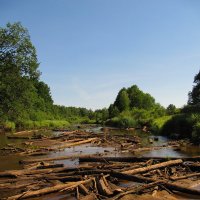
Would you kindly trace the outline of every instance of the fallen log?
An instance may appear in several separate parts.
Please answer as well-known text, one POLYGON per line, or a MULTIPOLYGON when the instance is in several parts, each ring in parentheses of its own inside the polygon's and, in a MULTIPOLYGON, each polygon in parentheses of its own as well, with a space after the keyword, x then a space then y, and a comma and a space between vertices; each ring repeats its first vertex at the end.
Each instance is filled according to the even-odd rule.
POLYGON ((183 165, 190 168, 191 170, 196 171, 200 171, 200 163, 196 163, 184 162, 183 165))
POLYGON ((128 189, 128 191, 124 192, 118 194, 113 197, 106 199, 109 200, 116 200, 121 198, 126 195, 134 193, 139 193, 146 189, 148 189, 154 187, 159 184, 161 183, 161 181, 157 181, 155 182, 154 182, 140 186, 137 187, 132 189, 128 189))
POLYGON ((20 160, 19 163, 21 164, 32 163, 37 162, 50 161, 63 160, 72 159, 79 158, 79 159, 83 157, 87 156, 89 155, 84 155, 76 154, 78 155, 64 156, 57 157, 43 158, 34 159, 20 160))
POLYGON ((111 161, 116 162, 140 162, 145 160, 144 158, 138 157, 105 157, 89 156, 84 156, 86 157, 81 157, 79 158, 79 162, 105 162, 107 163, 111 161))
MULTIPOLYGON (((137 182, 146 183, 156 182, 157 180, 150 178, 143 177, 141 176, 131 175, 123 173, 116 172, 112 172, 110 175, 114 177, 126 180, 133 181, 137 182)), ((196 195, 200 195, 200 191, 199 190, 191 189, 193 188, 184 187, 180 185, 174 183, 170 183, 170 182, 165 180, 161 180, 160 184, 164 185, 167 188, 171 190, 173 190, 189 194, 196 195)))
POLYGON ((200 173, 191 173, 193 174, 189 174, 184 176, 174 177, 170 177, 170 179, 174 181, 184 179, 190 178, 191 177, 200 176, 200 173))
POLYGON ((0 177, 4 177, 17 178, 17 177, 22 175, 26 175, 30 174, 28 175, 38 174, 45 173, 49 173, 53 172, 53 169, 40 169, 36 170, 28 169, 25 169, 21 170, 10 170, 2 172, 0 172, 0 177))
POLYGON ((22 175, 27 175, 42 174, 57 173, 66 172, 70 175, 76 174, 79 175, 99 174, 102 173, 108 173, 111 171, 109 170, 93 170, 93 167, 91 166, 81 166, 77 167, 66 167, 52 168, 34 169, 30 169, 14 170, 9 170, 2 172, 0 172, 0 177, 5 177, 16 178, 22 175))
POLYGON ((177 148, 177 145, 172 145, 168 146, 162 146, 148 147, 138 148, 130 150, 128 151, 135 153, 141 152, 144 151, 148 151, 157 150, 171 148, 177 148))
POLYGON ((64 164, 52 164, 48 165, 42 165, 35 168, 37 169, 43 169, 56 168, 64 167, 64 164))
POLYGON ((174 165, 181 164, 183 161, 180 159, 176 160, 173 160, 160 163, 152 165, 145 167, 138 168, 130 170, 124 171, 123 172, 123 173, 128 174, 136 174, 145 172, 161 168, 174 165))
POLYGON ((79 186, 78 185, 87 183, 91 181, 91 179, 87 179, 89 180, 74 182, 72 182, 64 184, 59 184, 51 187, 47 187, 39 190, 33 191, 28 191, 21 194, 9 197, 8 196, 8 200, 12 200, 23 199, 30 198, 51 193, 63 190, 70 190, 75 188, 79 186))
POLYGON ((105 181, 103 177, 96 177, 95 179, 97 187, 99 194, 106 196, 110 196, 114 193, 113 192, 109 186, 107 182, 108 181, 105 181))
POLYGON ((84 144, 96 141, 97 140, 99 139, 97 138, 89 138, 91 139, 84 140, 77 142, 64 144, 57 147, 55 147, 55 149, 59 149, 68 148, 74 146, 81 145, 79 144, 84 144))
POLYGON ((89 195, 89 192, 87 188, 82 184, 81 183, 78 187, 80 192, 85 195, 89 195))
POLYGON ((38 130, 30 130, 26 131, 28 130, 22 131, 21 131, 13 133, 13 135, 20 135, 29 133, 33 132, 37 132, 45 129, 40 129, 38 130))
MULTIPOLYGON (((154 160, 163 161, 174 160, 181 159, 177 157, 135 157, 137 156, 131 157, 108 157, 90 156, 84 156, 86 157, 81 157, 79 158, 79 162, 111 162, 109 161, 118 162, 141 162, 146 161, 151 159, 154 160)), ((200 161, 200 156, 195 156, 197 157, 186 157, 180 158, 184 161, 200 161)))
POLYGON ((24 136, 7 136, 8 139, 30 139, 30 137, 24 136))

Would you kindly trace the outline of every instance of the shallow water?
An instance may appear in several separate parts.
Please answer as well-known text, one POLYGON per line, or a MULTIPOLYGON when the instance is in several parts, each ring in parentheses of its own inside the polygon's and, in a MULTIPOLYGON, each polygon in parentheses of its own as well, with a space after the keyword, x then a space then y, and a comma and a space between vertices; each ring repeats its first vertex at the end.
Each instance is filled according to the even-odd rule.
MULTIPOLYGON (((134 154, 129 152, 122 152, 118 149, 114 147, 99 147, 94 144, 83 144, 83 145, 67 148, 61 151, 55 152, 51 152, 48 157, 54 157, 63 156, 78 155, 95 154, 97 155, 104 154, 104 156, 134 156, 134 154)), ((143 152, 136 154, 140 156, 155 157, 180 157, 193 156, 200 155, 200 146, 185 146, 181 147, 181 151, 177 151, 173 149, 169 148, 159 149, 161 150, 155 150, 143 152)), ((168 142, 170 140, 166 137, 162 136, 156 136, 158 138, 158 142, 153 140, 152 144, 149 143, 149 138, 153 139, 155 136, 140 132, 138 131, 130 132, 118 130, 114 130, 112 134, 129 135, 142 136, 141 143, 142 147, 153 146, 160 146, 168 142)), ((4 170, 13 169, 20 169, 23 167, 18 164, 19 160, 25 159, 27 157, 19 155, 15 156, 11 155, 4 155, 0 154, 0 171, 4 170)), ((22 139, 8 139, 5 134, 0 134, 0 148, 6 147, 9 144, 13 144, 16 146, 20 147, 21 143, 26 140, 22 139)), ((75 166, 79 165, 78 158, 73 160, 67 160, 55 161, 58 163, 62 163, 67 166, 75 166)), ((102 132, 100 127, 94 127, 90 129, 85 129, 88 131, 93 131, 97 133, 102 132)), ((58 135, 62 132, 42 132, 42 134, 50 135, 58 135)), ((40 132, 36 134, 41 134, 40 132)), ((43 156, 44 158, 48 156, 43 156)))

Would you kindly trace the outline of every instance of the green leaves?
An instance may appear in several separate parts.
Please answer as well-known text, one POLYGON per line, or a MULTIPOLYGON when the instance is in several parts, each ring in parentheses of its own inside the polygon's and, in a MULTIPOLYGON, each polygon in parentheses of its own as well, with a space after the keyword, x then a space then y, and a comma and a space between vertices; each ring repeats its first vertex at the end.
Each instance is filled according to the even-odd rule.
POLYGON ((196 105, 200 103, 200 70, 199 72, 194 78, 194 83, 197 84, 193 86, 192 92, 189 92, 188 97, 189 95, 188 104, 191 105, 196 105))
POLYGON ((1 119, 2 121, 9 120, 13 121, 18 123, 18 122, 29 119, 33 110, 41 110, 46 111, 46 103, 44 106, 44 102, 52 105, 52 100, 50 95, 50 91, 48 87, 45 83, 39 81, 39 77, 40 73, 38 69, 39 65, 37 59, 36 50, 32 43, 27 29, 22 26, 21 23, 17 22, 12 24, 8 23, 5 28, 0 27, 0 107, 1 119), (42 110, 42 106, 45 107, 42 110))

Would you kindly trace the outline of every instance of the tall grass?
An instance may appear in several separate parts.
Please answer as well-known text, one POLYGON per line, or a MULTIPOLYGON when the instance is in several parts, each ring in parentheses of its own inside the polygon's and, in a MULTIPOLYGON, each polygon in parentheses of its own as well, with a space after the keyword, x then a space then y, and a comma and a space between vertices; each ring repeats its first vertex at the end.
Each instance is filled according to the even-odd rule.
POLYGON ((159 134, 163 128, 163 127, 167 122, 167 121, 171 120, 172 116, 162 116, 164 117, 160 117, 158 118, 153 120, 150 129, 151 127, 151 132, 153 132, 155 134, 159 134))
POLYGON ((36 121, 26 120, 28 121, 23 121, 17 124, 17 127, 25 129, 30 129, 47 128, 63 128, 71 126, 69 125, 71 124, 67 121, 63 120, 46 120, 36 121))
POLYGON ((107 121, 106 120, 106 125, 112 126, 120 128, 125 128, 136 127, 138 125, 135 119, 131 117, 125 116, 121 117, 123 116, 119 117, 115 117, 107 121))

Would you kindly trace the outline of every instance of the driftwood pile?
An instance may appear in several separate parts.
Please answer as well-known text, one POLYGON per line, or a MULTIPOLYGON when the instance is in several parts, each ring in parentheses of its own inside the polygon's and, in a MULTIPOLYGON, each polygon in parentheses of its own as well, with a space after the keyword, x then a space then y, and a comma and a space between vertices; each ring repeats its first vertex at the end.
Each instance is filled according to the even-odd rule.
POLYGON ((130 157, 110 157, 91 155, 70 155, 55 157, 49 157, 47 154, 52 151, 57 151, 74 146, 89 143, 95 143, 96 146, 114 146, 120 149, 130 150, 130 152, 139 147, 139 138, 132 136, 111 136, 108 134, 100 134, 75 131, 67 131, 60 135, 49 138, 30 139, 26 141, 26 146, 37 145, 38 149, 32 149, 28 148, 22 153, 32 156, 27 159, 20 162, 23 167, 21 170, 9 170, 0 172, 0 199, 16 200, 19 199, 37 199, 41 196, 47 195, 46 199, 50 199, 49 194, 66 196, 66 199, 92 200, 97 199, 120 199, 128 194, 133 194, 150 193, 161 190, 165 190, 171 193, 178 192, 194 195, 200 195, 200 191, 185 186, 180 184, 180 180, 186 179, 189 180, 197 180, 200 175, 200 157, 182 158, 160 158, 138 157, 134 156, 130 157), (77 158, 80 164, 73 167, 66 166, 61 162, 63 160, 77 158), (127 187, 123 186, 124 180, 129 186, 127 187), (39 155, 39 158, 34 157, 39 155))
POLYGON ((136 157, 105 157, 83 156, 79 158, 79 166, 73 167, 65 167, 62 163, 42 162, 35 162, 33 159, 32 163, 23 165, 25 169, 19 170, 12 170, 0 172, 0 185, 1 197, 10 200, 32 198, 53 193, 70 194, 78 199, 90 200, 91 199, 119 199, 128 194, 138 194, 146 192, 151 192, 157 188, 157 190, 165 188, 164 189, 171 192, 176 191, 194 195, 200 195, 200 191, 180 185, 178 181, 181 179, 189 179, 187 178, 197 179, 200 175, 200 170, 199 157, 190 158, 190 162, 185 159, 175 159, 169 160, 162 158, 152 158, 152 159, 141 157, 140 158, 136 157), (127 188, 121 186, 120 184, 122 180, 137 183, 127 188))

